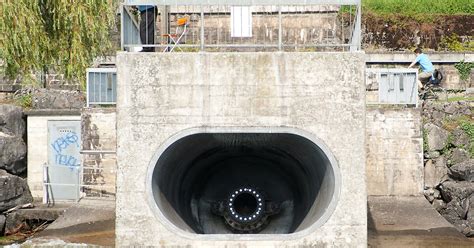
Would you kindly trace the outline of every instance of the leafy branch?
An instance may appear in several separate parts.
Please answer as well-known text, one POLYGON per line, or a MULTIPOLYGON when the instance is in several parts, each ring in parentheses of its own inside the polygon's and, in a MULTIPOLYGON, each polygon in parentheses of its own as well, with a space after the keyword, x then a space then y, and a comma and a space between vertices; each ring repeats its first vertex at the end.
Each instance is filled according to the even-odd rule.
POLYGON ((454 66, 458 71, 461 80, 466 80, 469 78, 470 74, 472 68, 474 68, 474 63, 470 62, 464 62, 464 60, 461 60, 461 61, 455 64, 454 66))
POLYGON ((75 78, 84 83, 85 70, 96 56, 103 55, 110 46, 109 37, 109 32, 114 20, 114 5, 116 1, 107 0, 68 1, 58 0, 7 0, 2 3, 0 10, 1 15, 0 20, 3 36, 0 40, 0 56, 4 60, 5 74, 12 79, 21 76, 25 78, 33 78, 32 74, 40 71, 45 72, 53 70, 58 73, 64 74, 67 79, 75 78))

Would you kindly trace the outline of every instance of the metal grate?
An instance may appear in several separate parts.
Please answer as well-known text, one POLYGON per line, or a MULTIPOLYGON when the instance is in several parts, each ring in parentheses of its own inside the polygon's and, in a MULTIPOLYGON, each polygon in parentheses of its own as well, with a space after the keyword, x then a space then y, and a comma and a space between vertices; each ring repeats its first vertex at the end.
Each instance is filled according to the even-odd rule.
POLYGON ((101 105, 116 104, 116 91, 117 83, 116 72, 116 68, 88 68, 87 71, 87 108, 91 105, 101 105))
POLYGON ((418 89, 417 85, 418 71, 415 69, 397 69, 375 68, 366 68, 366 83, 368 90, 378 90, 378 100, 375 102, 370 102, 377 104, 410 104, 417 105, 418 99, 418 89))

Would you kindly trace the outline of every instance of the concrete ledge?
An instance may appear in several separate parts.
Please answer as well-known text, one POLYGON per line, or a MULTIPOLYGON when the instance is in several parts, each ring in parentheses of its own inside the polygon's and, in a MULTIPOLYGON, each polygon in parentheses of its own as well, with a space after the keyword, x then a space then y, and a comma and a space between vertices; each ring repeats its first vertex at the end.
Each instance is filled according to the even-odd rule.
MULTIPOLYGON (((392 53, 366 53, 366 63, 411 63, 415 58, 415 53, 396 53, 390 52, 392 53)), ((466 62, 474 62, 474 53, 426 53, 430 58, 433 63, 456 63, 462 60, 466 62)))
POLYGON ((76 115, 81 115, 81 110, 79 109, 68 109, 64 110, 60 109, 41 109, 37 110, 30 110, 23 112, 28 116, 49 116, 53 115, 57 116, 76 115))

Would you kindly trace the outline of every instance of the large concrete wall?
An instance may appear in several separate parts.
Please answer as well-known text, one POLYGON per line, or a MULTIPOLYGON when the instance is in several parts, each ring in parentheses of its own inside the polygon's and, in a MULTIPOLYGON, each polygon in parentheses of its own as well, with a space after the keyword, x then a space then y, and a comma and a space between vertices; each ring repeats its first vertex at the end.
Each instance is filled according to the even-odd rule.
POLYGON ((367 155, 367 187, 368 195, 398 196, 421 195, 423 192, 423 144, 420 109, 414 108, 395 108, 387 106, 383 107, 375 106, 367 108, 366 119, 366 125, 367 135, 366 139, 367 155))
POLYGON ((367 230, 365 160, 365 97, 364 74, 365 62, 363 53, 171 53, 166 54, 118 53, 117 58, 118 79, 117 126, 117 181, 116 244, 120 246, 141 245, 171 247, 365 247, 367 243, 367 230), (297 233, 280 235, 196 235, 179 230, 153 211, 157 207, 150 205, 150 189, 146 188, 147 171, 153 158, 162 145, 173 135, 184 130, 206 127, 230 127, 255 128, 288 127, 303 130, 314 135, 325 143, 337 160, 341 176, 341 189, 338 202, 328 221, 318 228, 309 228, 297 233))

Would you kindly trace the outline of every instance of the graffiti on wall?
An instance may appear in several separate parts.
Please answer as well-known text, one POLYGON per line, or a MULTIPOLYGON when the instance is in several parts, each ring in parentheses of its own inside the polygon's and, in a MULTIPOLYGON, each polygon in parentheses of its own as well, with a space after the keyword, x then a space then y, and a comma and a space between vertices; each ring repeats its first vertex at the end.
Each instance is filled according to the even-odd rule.
POLYGON ((62 165, 72 167, 80 165, 80 159, 77 155, 77 153, 73 151, 75 150, 67 149, 71 146, 75 146, 75 148, 80 149, 79 140, 78 135, 74 132, 68 132, 55 140, 51 145, 55 154, 55 163, 58 165, 62 165))

